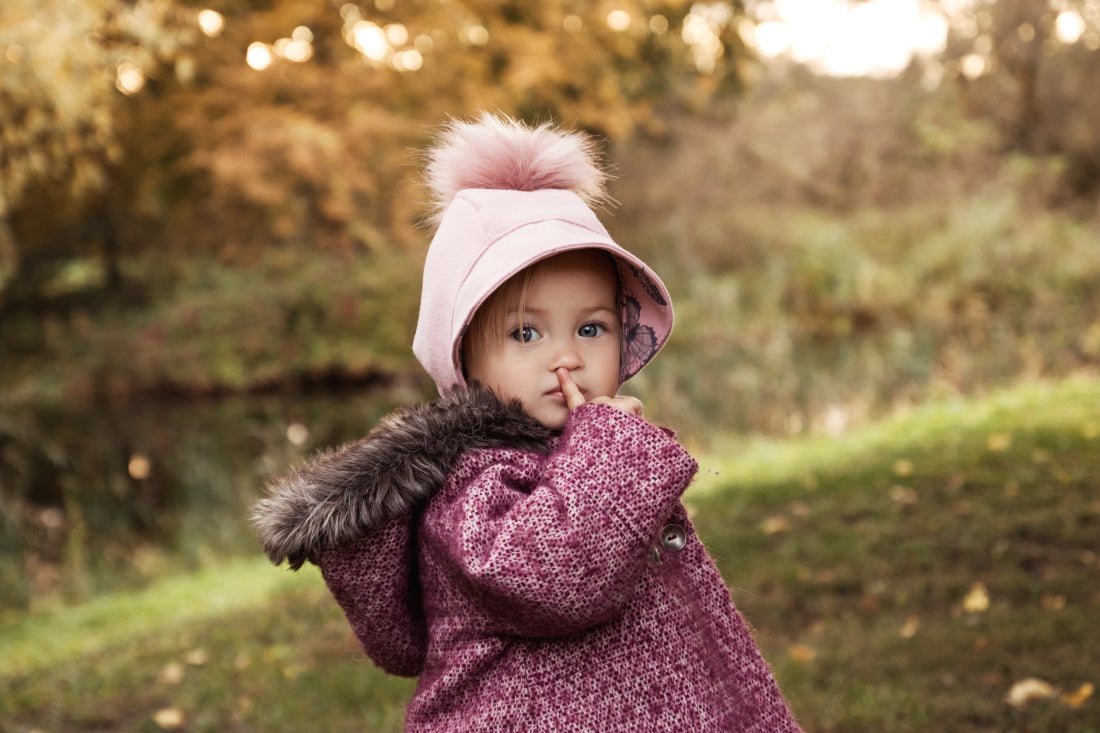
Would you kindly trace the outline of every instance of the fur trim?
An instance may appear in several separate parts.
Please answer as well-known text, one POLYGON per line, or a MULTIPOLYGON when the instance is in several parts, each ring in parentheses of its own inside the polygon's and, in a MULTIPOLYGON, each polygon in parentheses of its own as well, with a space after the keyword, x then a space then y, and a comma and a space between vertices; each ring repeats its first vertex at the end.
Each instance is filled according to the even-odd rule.
POLYGON ((582 133, 562 130, 547 122, 532 128, 508 117, 483 113, 476 122, 451 121, 444 126, 440 142, 427 151, 426 183, 431 193, 432 211, 428 223, 437 227, 445 210, 459 191, 475 188, 532 191, 547 189, 567 189, 580 196, 589 207, 607 204, 609 199, 606 189, 607 174, 600 164, 597 147, 593 139, 582 133))
POLYGON ((323 450, 267 487, 267 497, 254 504, 252 522, 267 556, 276 566, 287 560, 294 570, 323 551, 358 538, 375 527, 414 510, 442 487, 455 460, 470 449, 503 446, 538 449, 546 446, 553 433, 524 413, 518 401, 504 403, 489 389, 474 384, 467 390, 455 387, 434 402, 401 409, 385 417, 367 437, 334 450, 323 450))

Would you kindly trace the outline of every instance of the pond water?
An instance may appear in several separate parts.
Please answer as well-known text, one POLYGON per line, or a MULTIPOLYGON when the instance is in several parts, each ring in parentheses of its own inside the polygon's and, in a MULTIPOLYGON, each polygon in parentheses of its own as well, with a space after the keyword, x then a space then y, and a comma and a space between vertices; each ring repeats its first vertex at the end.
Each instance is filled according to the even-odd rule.
POLYGON ((160 574, 216 561, 223 556, 260 552, 248 522, 249 505, 260 496, 267 481, 320 447, 333 446, 365 435, 390 409, 426 398, 415 386, 316 394, 270 394, 198 399, 135 398, 123 404, 36 406, 6 406, 0 413, 0 608, 23 609, 43 598, 59 596, 74 599, 109 590, 138 586, 160 574))

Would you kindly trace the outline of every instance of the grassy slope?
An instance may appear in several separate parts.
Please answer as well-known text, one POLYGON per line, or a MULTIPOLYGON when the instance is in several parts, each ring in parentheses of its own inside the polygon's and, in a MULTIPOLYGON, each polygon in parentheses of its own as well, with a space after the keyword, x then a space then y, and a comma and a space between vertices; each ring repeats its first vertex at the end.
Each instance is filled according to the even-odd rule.
POLYGON ((760 641, 802 718, 813 731, 912 730, 1020 730, 1100 731, 1100 705, 1092 698, 1077 710, 1059 701, 1046 701, 1020 713, 1003 705, 1004 695, 1015 682, 1035 675, 1069 693, 1097 680, 1100 650, 1092 643, 1100 598, 1100 382, 1081 379, 1050 385, 1030 385, 978 402, 943 402, 842 438, 762 445, 721 463, 694 496, 698 527, 733 587, 737 603, 758 629, 760 641), (981 584, 991 601, 987 611, 968 612, 964 602, 981 584))
MULTIPOLYGON (((1100 608, 1100 380, 1076 379, 1052 385, 1029 385, 977 402, 940 403, 839 438, 731 447, 726 458, 705 457, 704 474, 690 495, 697 523, 808 731, 1032 730, 1100 731, 1100 701, 1091 696, 1077 708, 1056 697, 1017 711, 1002 702, 1007 689, 1022 678, 1039 676, 1067 693, 1100 680, 1094 621, 1100 608), (965 601, 979 583, 989 595, 987 610, 967 610, 965 601)), ((294 576, 256 561, 238 561, 193 577, 168 579, 143 593, 100 598, 83 606, 42 611, 0 626, 0 730, 157 730, 156 711, 176 707, 192 731, 398 730, 409 681, 385 677, 357 654, 344 622, 313 570, 294 576)))

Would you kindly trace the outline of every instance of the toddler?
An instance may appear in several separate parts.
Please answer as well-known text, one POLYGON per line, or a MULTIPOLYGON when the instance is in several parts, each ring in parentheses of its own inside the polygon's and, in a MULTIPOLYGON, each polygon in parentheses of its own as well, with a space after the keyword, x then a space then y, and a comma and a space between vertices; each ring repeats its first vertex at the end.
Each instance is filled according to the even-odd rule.
POLYGON ((665 344, 673 324, 669 293, 652 269, 612 240, 591 209, 605 201, 605 178, 590 138, 550 126, 533 127, 486 114, 474 122, 452 122, 429 154, 428 174, 436 205, 413 351, 441 392, 438 400, 389 414, 366 438, 319 455, 270 486, 254 517, 266 553, 275 564, 315 562, 369 657, 387 672, 419 678, 404 721, 408 731, 676 731, 682 733, 799 730, 795 721, 679 500, 698 467, 671 432, 646 421, 640 401, 616 394, 665 344))

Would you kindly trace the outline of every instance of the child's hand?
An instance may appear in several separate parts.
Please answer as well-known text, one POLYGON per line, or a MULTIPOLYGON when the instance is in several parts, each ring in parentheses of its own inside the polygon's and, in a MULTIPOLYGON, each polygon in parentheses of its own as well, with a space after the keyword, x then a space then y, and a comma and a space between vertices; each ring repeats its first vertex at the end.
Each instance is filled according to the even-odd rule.
MULTIPOLYGON (((564 396, 567 406, 570 411, 587 402, 584 396, 574 381, 569 370, 563 366, 555 371, 564 396)), ((590 402, 608 405, 626 413, 638 416, 642 416, 642 403, 634 397, 624 396, 609 397, 605 396, 597 396, 590 402)))

